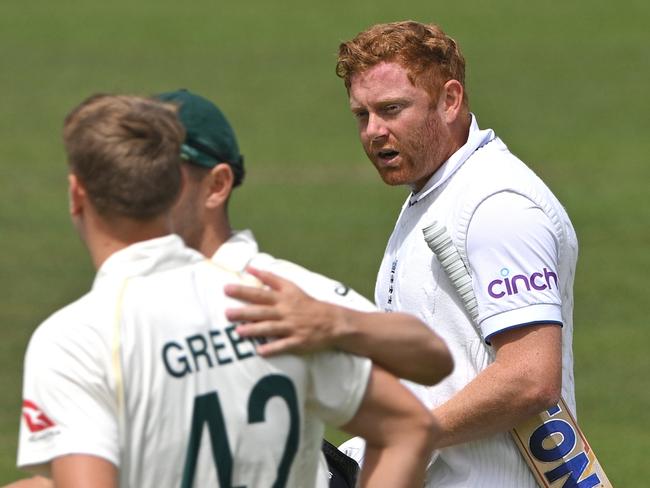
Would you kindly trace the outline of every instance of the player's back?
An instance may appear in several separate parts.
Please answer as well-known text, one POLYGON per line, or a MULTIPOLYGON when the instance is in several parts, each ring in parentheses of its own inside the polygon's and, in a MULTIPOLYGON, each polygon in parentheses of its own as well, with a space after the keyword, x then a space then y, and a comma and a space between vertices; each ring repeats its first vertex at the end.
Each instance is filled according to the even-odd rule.
POLYGON ((265 359, 256 355, 254 343, 237 337, 234 324, 227 322, 224 310, 239 304, 223 295, 226 283, 241 283, 245 275, 227 271, 185 247, 176 235, 136 243, 111 255, 100 267, 91 292, 49 317, 34 333, 26 352, 18 466, 47 476, 53 459, 70 454, 83 454, 104 458, 118 467, 121 488, 236 487, 326 487, 326 468, 320 452, 324 421, 336 426, 345 423, 355 414, 364 393, 370 371, 370 360, 335 352, 265 359))
POLYGON ((332 353, 309 357, 285 356, 269 360, 255 355, 255 344, 247 339, 240 339, 224 314, 225 308, 238 305, 222 293, 225 283, 242 282, 242 277, 206 261, 128 279, 119 301, 117 327, 119 337, 114 337, 114 368, 121 446, 120 463, 121 485, 132 487, 187 487, 194 486, 299 487, 326 486, 325 473, 320 457, 320 446, 323 430, 322 417, 336 424, 347 421, 355 412, 365 385, 367 366, 360 360, 332 353), (336 379, 336 370, 347 370, 348 380, 336 379), (358 381, 349 376, 354 368, 359 368, 358 381))

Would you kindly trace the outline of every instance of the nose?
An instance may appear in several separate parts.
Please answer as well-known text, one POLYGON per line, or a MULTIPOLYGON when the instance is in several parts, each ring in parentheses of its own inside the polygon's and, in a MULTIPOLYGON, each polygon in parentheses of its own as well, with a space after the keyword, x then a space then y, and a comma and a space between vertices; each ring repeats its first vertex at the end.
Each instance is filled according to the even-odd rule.
POLYGON ((388 136, 388 129, 386 125, 384 120, 376 114, 371 113, 368 115, 368 119, 366 127, 366 134, 368 138, 371 142, 377 140, 381 139, 388 136))

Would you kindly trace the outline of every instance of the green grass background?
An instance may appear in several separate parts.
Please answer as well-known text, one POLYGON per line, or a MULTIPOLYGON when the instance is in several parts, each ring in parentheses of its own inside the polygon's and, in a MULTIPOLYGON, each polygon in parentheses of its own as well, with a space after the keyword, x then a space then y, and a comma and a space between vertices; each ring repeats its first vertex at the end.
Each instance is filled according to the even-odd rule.
POLYGON ((648 82, 650 75, 650 5, 646 0, 521 2, 510 0, 452 2, 375 0, 314 2, 250 0, 246 2, 145 0, 138 1, 4 0, 0 3, 0 282, 0 484, 19 475, 14 467, 19 413, 22 358, 29 335, 42 319, 86 290, 94 277, 90 263, 68 220, 64 156, 59 138, 63 115, 86 96, 98 91, 149 94, 185 86, 214 99, 231 119, 247 161, 249 176, 230 204, 236 228, 252 227, 265 250, 341 279, 371 297, 375 272, 406 189, 384 187, 360 149, 342 85, 333 73, 337 44, 373 23, 411 18, 439 23, 460 42, 468 62, 468 88, 472 107, 483 127, 491 127, 544 178, 567 207, 580 238, 581 252, 576 284, 575 337, 576 383, 580 422, 615 486, 644 487, 650 477, 650 407, 648 331, 650 212, 645 201, 649 188, 650 120, 648 82))

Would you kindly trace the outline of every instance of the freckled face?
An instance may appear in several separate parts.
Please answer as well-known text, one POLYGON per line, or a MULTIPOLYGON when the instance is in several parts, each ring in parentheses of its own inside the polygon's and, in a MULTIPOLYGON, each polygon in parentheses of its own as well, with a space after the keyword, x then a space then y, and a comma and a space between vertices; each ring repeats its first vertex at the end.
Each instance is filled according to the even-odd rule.
POLYGON ((450 154, 451 138, 449 131, 442 121, 441 110, 442 103, 432 101, 429 92, 420 86, 414 86, 408 78, 408 71, 396 62, 384 62, 352 77, 349 93, 350 108, 357 120, 360 139, 366 153, 386 184, 393 185, 410 185, 414 191, 419 191, 450 154))

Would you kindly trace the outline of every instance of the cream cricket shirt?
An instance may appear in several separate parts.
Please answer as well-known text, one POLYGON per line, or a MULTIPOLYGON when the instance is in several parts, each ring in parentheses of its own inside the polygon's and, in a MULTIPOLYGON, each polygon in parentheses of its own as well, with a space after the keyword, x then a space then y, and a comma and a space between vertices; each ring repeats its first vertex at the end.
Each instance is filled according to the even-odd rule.
POLYGON ((275 258, 268 254, 260 252, 258 245, 251 231, 244 230, 237 232, 217 250, 212 259, 221 266, 239 272, 243 271, 249 265, 259 269, 272 272, 293 282, 305 292, 316 299, 365 312, 373 312, 378 310, 374 304, 355 291, 339 282, 309 270, 292 262, 275 258))
POLYGON ((256 356, 253 342, 238 337, 222 310, 237 303, 222 294, 225 283, 242 281, 242 275, 227 271, 185 247, 176 235, 137 243, 112 255, 100 268, 90 293, 48 318, 35 332, 26 352, 18 466, 45 473, 52 458, 71 453, 93 454, 114 463, 120 470, 120 487, 238 486, 265 487, 275 479, 286 480, 286 487, 328 486, 319 454, 324 421, 338 426, 353 417, 364 394, 371 365, 368 360, 333 352, 301 357, 288 355, 268 360, 256 356))

